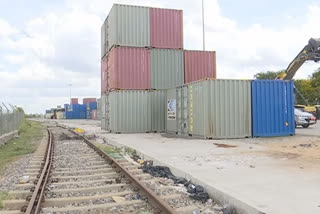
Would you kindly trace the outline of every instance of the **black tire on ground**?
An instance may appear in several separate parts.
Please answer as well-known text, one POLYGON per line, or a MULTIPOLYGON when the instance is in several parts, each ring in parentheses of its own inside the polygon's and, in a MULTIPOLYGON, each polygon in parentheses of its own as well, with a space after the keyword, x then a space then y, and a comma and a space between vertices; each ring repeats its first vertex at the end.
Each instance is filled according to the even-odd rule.
POLYGON ((308 125, 302 125, 303 128, 308 128, 310 126, 308 125))

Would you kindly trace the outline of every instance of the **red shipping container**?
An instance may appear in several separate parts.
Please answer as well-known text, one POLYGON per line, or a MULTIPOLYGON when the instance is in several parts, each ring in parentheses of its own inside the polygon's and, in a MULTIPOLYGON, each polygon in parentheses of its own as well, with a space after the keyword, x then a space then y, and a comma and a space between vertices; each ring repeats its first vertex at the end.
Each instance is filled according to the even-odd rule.
POLYGON ((97 120, 97 110, 92 110, 91 113, 91 119, 96 120, 97 120))
POLYGON ((150 77, 151 73, 150 64, 150 53, 148 49, 144 48, 120 47, 116 47, 111 50, 108 56, 107 63, 107 86, 108 90, 115 89, 150 89, 150 77))
POLYGON ((83 98, 83 104, 86 104, 90 102, 96 102, 96 98, 83 98))
POLYGON ((71 104, 78 104, 78 98, 71 98, 71 104))
POLYGON ((184 75, 185 79, 185 83, 188 83, 208 78, 216 78, 216 52, 214 51, 191 51, 187 50, 185 51, 184 52, 184 59, 185 67, 184 65, 185 73, 184 75))
POLYGON ((107 57, 104 57, 101 61, 101 94, 103 94, 108 91, 107 82, 107 57))
POLYGON ((183 11, 181 10, 166 9, 154 8, 150 8, 150 47, 163 48, 183 49, 183 11))

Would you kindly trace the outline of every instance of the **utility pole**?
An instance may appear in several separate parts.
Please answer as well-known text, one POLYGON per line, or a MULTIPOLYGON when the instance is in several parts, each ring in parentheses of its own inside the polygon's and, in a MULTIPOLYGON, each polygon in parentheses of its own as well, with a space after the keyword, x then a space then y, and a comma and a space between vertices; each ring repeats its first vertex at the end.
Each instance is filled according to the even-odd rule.
POLYGON ((203 51, 205 51, 205 31, 204 16, 204 0, 202 0, 202 23, 203 37, 203 51))

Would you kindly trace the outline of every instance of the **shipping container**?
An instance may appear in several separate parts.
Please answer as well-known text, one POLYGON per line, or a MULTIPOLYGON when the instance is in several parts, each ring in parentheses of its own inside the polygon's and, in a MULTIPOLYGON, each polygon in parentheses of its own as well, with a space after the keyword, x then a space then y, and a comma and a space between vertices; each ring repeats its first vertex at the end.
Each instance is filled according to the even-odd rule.
POLYGON ((250 81, 242 80, 206 80, 192 83, 173 89, 169 89, 167 92, 167 99, 166 128, 167 132, 182 135, 186 135, 210 139, 233 138, 242 138, 251 136, 251 98, 250 81))
POLYGON ((109 58, 105 57, 102 59, 101 60, 101 94, 102 94, 108 91, 107 80, 108 75, 107 74, 107 65, 108 67, 107 60, 109 58))
POLYGON ((215 79, 216 77, 216 52, 212 51, 195 51, 185 50, 184 53, 184 63, 185 74, 184 72, 185 83, 189 83, 192 82, 209 78, 211 78, 215 79))
MULTIPOLYGON (((108 66, 107 75, 107 83, 108 90, 115 89, 150 89, 150 53, 148 49, 144 48, 116 47, 118 48, 113 48, 107 56, 107 62, 108 66)), ((104 91, 105 94, 108 91, 104 91)))
POLYGON ((106 108, 107 106, 106 115, 106 122, 105 126, 107 131, 115 133, 132 133, 151 132, 151 111, 150 92, 145 90, 122 90, 118 91, 113 91, 108 93, 106 97, 106 108))
POLYGON ((152 131, 155 132, 165 132, 166 109, 166 91, 168 90, 154 90, 150 92, 151 94, 151 106, 152 126, 152 131))
POLYGON ((103 24, 101 28, 101 59, 105 56, 107 52, 106 35, 106 24, 107 20, 106 22, 107 19, 106 19, 103 24))
POLYGON ((98 99, 97 100, 97 120, 101 120, 101 98, 100 98, 98 99))
POLYGON ((71 104, 78 104, 78 98, 71 98, 71 104))
POLYGON ((101 129, 103 130, 107 130, 106 123, 106 112, 105 114, 107 106, 106 98, 107 96, 105 95, 101 95, 101 109, 100 107, 101 115, 101 129))
POLYGON ((183 49, 183 11, 181 10, 166 9, 154 8, 150 8, 150 43, 151 47, 164 48, 183 49))
POLYGON ((71 104, 66 112, 66 119, 86 119, 86 105, 80 104, 71 104))
POLYGON ((295 135, 294 103, 293 81, 271 80, 253 80, 252 83, 252 125, 253 137, 265 137, 280 136, 295 135))
POLYGON ((107 18, 107 25, 105 28, 106 32, 106 36, 107 52, 113 47, 117 45, 121 46, 150 47, 150 19, 149 8, 145 7, 139 6, 124 5, 114 4, 107 18))
POLYGON ((151 89, 165 89, 180 86, 184 84, 184 59, 182 50, 164 49, 151 49, 150 53, 151 57, 151 89))
POLYGON ((93 120, 97 120, 97 110, 92 110, 91 115, 91 119, 93 120))
POLYGON ((93 110, 97 110, 97 102, 88 102, 86 105, 86 109, 87 113, 86 115, 87 119, 92 119, 92 112, 93 110))
POLYGON ((45 110, 45 114, 47 114, 51 113, 51 110, 45 110))
POLYGON ((97 99, 95 98, 83 98, 83 104, 86 104, 90 102, 97 102, 97 99))

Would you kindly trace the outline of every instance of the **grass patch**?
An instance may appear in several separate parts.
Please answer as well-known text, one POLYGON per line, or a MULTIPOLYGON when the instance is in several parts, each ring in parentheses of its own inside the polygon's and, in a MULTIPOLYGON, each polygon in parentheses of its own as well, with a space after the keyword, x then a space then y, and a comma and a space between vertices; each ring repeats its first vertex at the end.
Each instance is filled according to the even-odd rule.
POLYGON ((36 149, 39 141, 42 140, 44 127, 42 126, 40 122, 24 120, 20 126, 18 132, 19 137, 11 139, 8 143, 0 147, 0 174, 2 174, 5 166, 6 165, 11 162, 16 160, 20 157, 27 154, 33 153, 36 149))
POLYGON ((95 145, 96 146, 103 151, 111 156, 112 158, 117 159, 122 159, 123 157, 121 153, 121 149, 120 148, 107 145, 103 145, 98 143, 94 143, 95 145))
POLYGON ((7 199, 8 193, 3 191, 0 191, 0 209, 3 209, 3 205, 2 201, 7 199))

